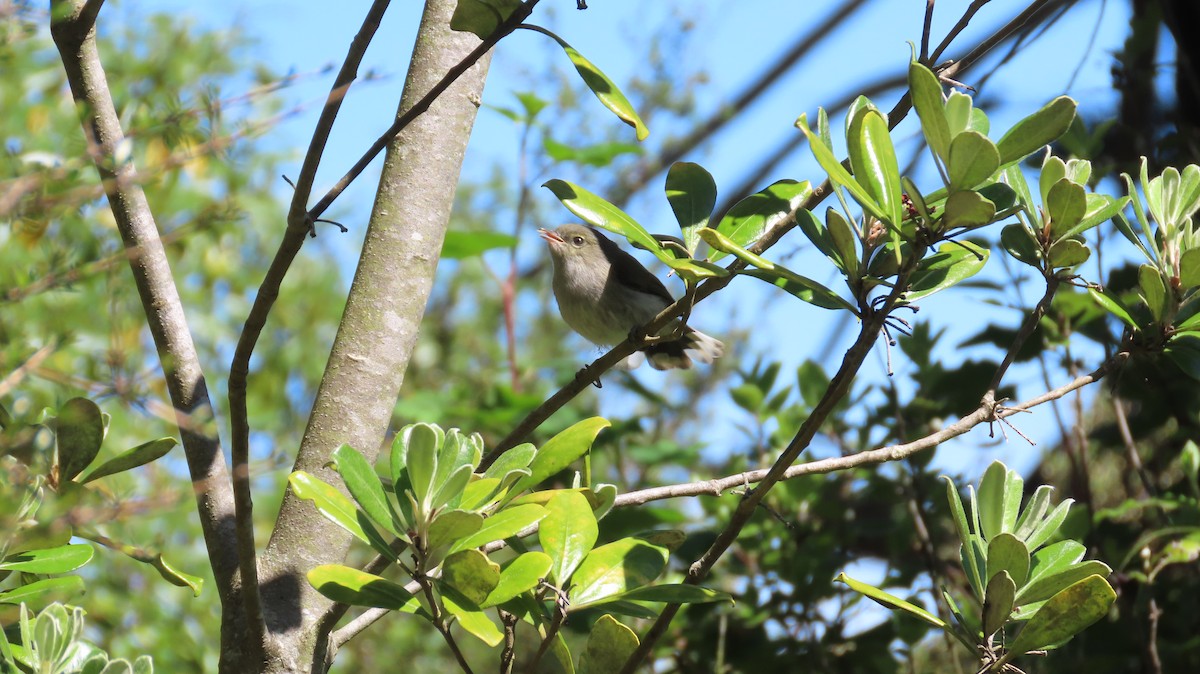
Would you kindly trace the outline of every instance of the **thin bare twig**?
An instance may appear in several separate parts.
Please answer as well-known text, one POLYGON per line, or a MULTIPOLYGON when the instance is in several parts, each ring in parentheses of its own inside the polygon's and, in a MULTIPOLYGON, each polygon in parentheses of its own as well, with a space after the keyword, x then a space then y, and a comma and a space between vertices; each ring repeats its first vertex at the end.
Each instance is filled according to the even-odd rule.
POLYGON ((922 32, 919 60, 923 63, 928 64, 929 60, 929 45, 931 34, 931 27, 935 4, 935 0, 927 0, 922 32))
POLYGON ((1116 423, 1126 451, 1126 457, 1130 467, 1139 476, 1141 491, 1139 498, 1157 497, 1157 490, 1151 478, 1143 465, 1130 429, 1122 400, 1114 393, 1111 401, 1113 406, 1116 423))

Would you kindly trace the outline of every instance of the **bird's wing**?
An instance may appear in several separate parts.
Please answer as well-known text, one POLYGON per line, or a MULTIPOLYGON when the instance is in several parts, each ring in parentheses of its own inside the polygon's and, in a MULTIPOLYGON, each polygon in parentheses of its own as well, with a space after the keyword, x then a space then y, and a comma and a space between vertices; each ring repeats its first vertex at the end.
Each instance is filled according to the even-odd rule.
POLYGON ((675 299, 661 281, 641 264, 638 260, 600 233, 595 232, 601 249, 612 266, 613 272, 626 284, 641 292, 660 297, 669 303, 673 303, 675 299))

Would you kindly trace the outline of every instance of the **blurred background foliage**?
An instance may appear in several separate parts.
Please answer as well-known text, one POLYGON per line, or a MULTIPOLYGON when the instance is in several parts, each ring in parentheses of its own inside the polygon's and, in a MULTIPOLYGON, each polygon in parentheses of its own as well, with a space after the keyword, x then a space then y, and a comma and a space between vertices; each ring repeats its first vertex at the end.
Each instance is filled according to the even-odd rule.
MULTIPOLYGON (((0 2, 0 315, 0 400, 16 419, 28 422, 74 395, 88 395, 112 416, 105 452, 173 433, 173 417, 121 245, 86 152, 43 10, 22 3, 0 2)), ((839 570, 858 565, 895 593, 934 609, 928 589, 940 583, 961 588, 955 539, 931 452, 902 463, 793 480, 776 488, 711 581, 738 604, 689 606, 660 648, 664 671, 974 671, 949 644, 928 637, 924 626, 881 610, 830 581, 839 570)), ((105 24, 103 56, 134 159, 164 238, 220 415, 232 345, 284 224, 286 193, 278 181, 296 157, 265 149, 263 136, 294 111, 277 92, 309 74, 280 74, 254 58, 247 29, 203 30, 179 16, 146 14, 121 25, 105 24)), ((1160 362, 1136 360, 1112 382, 1053 408, 1058 435, 1025 484, 1050 484, 1079 503, 1069 527, 1112 567, 1119 598, 1111 616, 1029 668, 1033 671, 1192 671, 1200 668, 1197 465, 1200 388, 1160 362)), ((469 250, 443 264, 395 416, 395 426, 422 420, 479 432, 492 444, 585 362, 550 298, 545 258, 530 266, 507 244, 484 254, 469 250)), ((623 491, 762 467, 807 415, 823 387, 831 354, 814 354, 798 370, 775 363, 772 354, 741 349, 711 369, 648 386, 629 373, 609 374, 602 392, 582 395, 538 431, 535 442, 599 411, 601 395, 614 426, 597 442, 593 470, 623 491), (738 426, 736 434, 707 424, 715 409, 738 426)), ((588 99, 560 58, 548 58, 524 91, 490 97, 485 111, 509 119, 522 149, 482 180, 461 184, 451 230, 465 234, 502 233, 527 242, 536 227, 560 224, 565 213, 529 195, 549 176, 575 180, 618 204, 647 187, 647 173, 671 147, 687 146, 688 133, 664 134, 640 151, 588 99)), ((332 227, 309 244, 288 280, 254 361, 249 390, 257 517, 271 523, 339 317, 351 269, 328 243, 332 227)), ((1200 28, 1185 0, 1131 0, 1134 16, 1125 50, 1112 58, 1113 84, 1120 105, 1112 119, 1084 119, 1059 150, 1092 160, 1100 176, 1135 171, 1138 156, 1150 156, 1152 168, 1198 160, 1197 45, 1178 39, 1173 96, 1159 96, 1152 85, 1165 45, 1200 28)), ((215 671, 219 606, 212 591, 199 596, 162 582, 148 567, 107 550, 85 569, 89 636, 113 653, 152 653, 160 672, 215 671)), ((977 402, 996 364, 982 359, 947 368, 938 354, 960 346, 919 322, 891 357, 907 359, 906 382, 864 379, 823 430, 815 454, 846 454, 924 435, 977 402)), ((105 482, 107 534, 169 553, 181 570, 209 575, 182 458, 175 456, 105 482)), ((670 55, 689 40, 687 22, 655 28, 652 40, 625 41, 643 65, 626 89, 648 125, 701 129, 705 73, 685 70, 670 55)), ((1082 342, 1095 353, 1115 348, 1121 333, 1081 293, 1065 289, 1021 356, 1051 384, 1094 366, 1074 354, 1082 342)), ((416 671, 450 671, 454 661, 423 623, 399 617, 382 621, 341 649, 336 667, 345 671, 384 669, 401 657, 416 671)), ((690 536, 674 559, 678 566, 703 551, 736 505, 736 494, 616 511, 601 522, 601 542, 656 527, 684 528, 690 536)), ((1012 282, 972 289, 1000 306, 1022 306, 1019 265, 998 254, 1012 282)), ((994 345, 996 360, 1014 336, 1009 321, 980 326, 969 344, 994 345)), ((1136 266, 1114 261, 1106 285, 1118 291, 1136 287, 1136 266)), ((4 436, 0 455, 34 444, 38 439, 4 436)), ((573 641, 585 633, 583 619, 564 628, 573 641)), ((725 326, 721 338, 738 345, 737 328, 725 326)))

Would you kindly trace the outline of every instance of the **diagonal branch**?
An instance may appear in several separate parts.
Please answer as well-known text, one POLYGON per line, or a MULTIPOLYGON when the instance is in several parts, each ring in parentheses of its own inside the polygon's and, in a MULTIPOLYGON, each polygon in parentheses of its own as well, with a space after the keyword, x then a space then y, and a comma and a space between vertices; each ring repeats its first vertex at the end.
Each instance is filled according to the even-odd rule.
POLYGON ((125 140, 98 52, 95 21, 102 4, 101 0, 54 0, 51 4, 51 32, 59 52, 79 111, 89 154, 98 171, 124 246, 160 361, 179 426, 208 554, 223 607, 222 635, 236 634, 236 611, 227 610, 237 605, 240 588, 232 492, 206 383, 159 233, 144 193, 136 181, 133 162, 117 158, 117 149, 125 140))

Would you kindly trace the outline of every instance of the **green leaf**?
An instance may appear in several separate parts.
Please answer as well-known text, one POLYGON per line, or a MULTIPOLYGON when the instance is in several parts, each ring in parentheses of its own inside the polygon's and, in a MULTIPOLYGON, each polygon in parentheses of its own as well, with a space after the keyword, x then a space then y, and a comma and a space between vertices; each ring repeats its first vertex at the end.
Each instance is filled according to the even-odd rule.
POLYGON ((978 273, 986 263, 990 252, 971 243, 955 241, 944 243, 936 253, 921 260, 911 277, 909 288, 904 298, 909 302, 914 302, 940 291, 953 286, 978 273))
POLYGON ((1180 279, 1181 289, 1187 290, 1200 285, 1200 247, 1186 250, 1182 253, 1180 260, 1180 279))
POLYGON ((986 470, 979 487, 979 506, 984 540, 989 541, 999 533, 1012 531, 1018 518, 1023 481, 1015 471, 1009 470, 1001 461, 995 461, 986 470))
POLYGON ((105 462, 77 481, 81 484, 85 484, 99 478, 126 471, 154 461, 165 455, 178 443, 174 437, 163 437, 139 445, 105 462))
POLYGON ((903 219, 899 168, 885 117, 878 110, 868 108, 852 115, 847 140, 852 170, 856 180, 887 215, 886 221, 897 228, 903 219))
POLYGON ((1118 199, 1111 196, 1093 193, 1086 193, 1086 206, 1084 215, 1079 223, 1064 233, 1061 238, 1068 238, 1077 236, 1112 218, 1124 209, 1129 202, 1128 196, 1118 199))
POLYGON ((1050 497, 1054 489, 1047 485, 1040 485, 1022 511, 1014 530, 1014 536, 1023 541, 1028 540, 1030 536, 1042 523, 1049 509, 1050 497))
POLYGON ((522 530, 540 521, 548 515, 546 509, 539 505, 533 504, 527 504, 508 507, 483 520, 481 527, 471 535, 461 540, 452 548, 456 551, 479 547, 493 541, 505 539, 515 535, 522 530))
POLYGON ((442 259, 461 259, 478 256, 487 251, 495 249, 512 249, 516 247, 519 239, 510 235, 494 232, 472 232, 446 231, 441 254, 442 259))
POLYGON ((83 544, 69 544, 53 548, 30 550, 10 555, 0 560, 0 570, 37 574, 58 574, 67 573, 81 567, 89 562, 95 553, 91 545, 83 544))
POLYGON ((983 538, 977 534, 971 534, 968 543, 960 547, 960 558, 965 572, 973 590, 977 597, 982 597, 985 590, 986 559, 985 544, 983 538))
POLYGON ((947 499, 951 512, 956 531, 963 546, 969 545, 970 535, 970 530, 964 509, 956 486, 950 477, 944 475, 940 477, 946 481, 947 495, 947 499))
POLYGON ((1116 594, 1106 580, 1100 575, 1091 575, 1080 580, 1053 596, 1029 621, 1009 646, 1008 650, 1000 659, 998 664, 1002 665, 1022 654, 1062 643, 1107 615, 1109 608, 1115 600, 1116 594))
POLYGON ((562 39, 547 31, 546 33, 562 47, 584 82, 606 108, 613 112, 619 119, 635 129, 635 134, 638 141, 643 141, 648 136, 649 131, 629 101, 616 85, 592 63, 562 39))
POLYGON ((830 208, 826 210, 826 230, 832 243, 834 254, 830 256, 842 271, 849 276, 856 273, 858 269, 858 237, 847 220, 836 209, 830 208))
POLYGON ((1058 240, 1067 232, 1076 227, 1081 221, 1086 212, 1086 194, 1082 186, 1065 178, 1056 182, 1049 191, 1045 206, 1050 219, 1051 231, 1051 240, 1058 240))
POLYGON ((170 563, 161 553, 157 553, 148 559, 137 559, 151 565, 164 580, 178 587, 186 587, 190 589, 195 597, 199 597, 202 592, 204 581, 203 577, 183 572, 170 563))
POLYGON ((502 570, 497 584, 481 604, 481 608, 486 608, 504 603, 527 591, 534 589, 548 574, 552 565, 552 559, 546 554, 539 551, 532 551, 521 554, 510 562, 502 570))
POLYGON ((580 656, 577 672, 581 674, 617 674, 639 645, 639 641, 635 632, 615 619, 611 615, 605 614, 593 624, 584 651, 580 656))
POLYGON ((1075 117, 1076 103, 1068 97, 1062 96, 1053 100, 1041 109, 1020 121, 1009 130, 997 143, 1002 167, 1015 163, 1066 133, 1075 117))
POLYGON ((809 142, 810 148, 819 165, 829 176, 832 183, 847 190, 851 195, 863 208, 867 212, 878 220, 887 221, 889 216, 874 200, 869 194, 853 177, 837 159, 830 148, 808 127, 806 115, 801 115, 795 125, 804 133, 809 142))
MULTIPOLYGON (((408 470, 408 478, 412 486, 413 493, 417 501, 425 506, 425 511, 429 510, 429 498, 436 487, 434 477, 437 471, 437 455, 445 438, 444 433, 440 428, 428 424, 418 423, 406 428, 402 433, 405 440, 405 464, 408 470)), ((397 494, 398 499, 404 500, 404 496, 397 494)))
POLYGON ((1107 577, 1111 572, 1111 568, 1099 560, 1089 560, 1055 570, 1050 570, 1033 578, 1018 592, 1017 601, 1018 605, 1025 605, 1050 598, 1065 588, 1086 577, 1095 574, 1107 577))
POLYGON ((580 565, 572 578, 571 609, 578 609, 589 605, 601 603, 606 599, 622 598, 623 593, 648 584, 658 577, 666 568, 668 553, 666 549, 643 540, 632 538, 624 538, 596 548, 590 552, 580 565))
POLYGON ((542 185, 548 189, 559 199, 568 210, 587 223, 626 238, 634 245, 653 253, 663 262, 668 263, 675 260, 674 256, 664 250, 659 242, 638 223, 616 206, 582 187, 569 182, 557 179, 551 179, 542 185))
POLYGON ((1011 224, 1004 227, 1001 231, 1001 244, 1008 253, 1020 262, 1040 269, 1041 250, 1036 241, 1024 226, 1020 224, 1011 224))
POLYGON ((963 190, 950 194, 945 203, 940 230, 947 231, 961 228, 968 229, 974 229, 991 223, 996 213, 996 205, 976 191, 963 190))
MULTIPOLYGON (((811 194, 810 184, 806 181, 780 180, 758 192, 742 199, 731 208, 717 225, 715 229, 738 246, 747 247, 759 238, 763 232, 790 218, 811 194)), ((716 261, 727 255, 726 251, 715 249, 708 254, 708 261, 716 261)), ((703 230, 695 230, 697 236, 703 230)))
POLYGON ((944 108, 951 139, 967 131, 970 124, 972 106, 973 102, 971 97, 953 89, 946 98, 944 108))
POLYGON ((527 468, 537 453, 536 448, 530 443, 522 443, 501 454, 492 465, 487 468, 483 474, 487 478, 505 478, 512 472, 527 468))
POLYGON ((699 586, 679 583, 664 583, 636 588, 622 594, 622 600, 629 601, 643 601, 684 604, 689 603, 703 603, 728 602, 733 603, 733 598, 727 593, 699 586))
POLYGON ((306 574, 310 583, 320 594, 336 602, 359 606, 376 607, 413 613, 419 605, 415 597, 402 586, 379 576, 364 572, 344 565, 332 564, 316 566, 306 574))
POLYGON ((580 667, 575 671, 581 674, 617 674, 637 648, 637 634, 619 622, 611 614, 600 615, 600 620, 596 620, 588 637, 588 641, 580 657, 580 667))
POLYGON ((434 567, 441 557, 438 553, 445 554, 468 547, 460 545, 461 541, 477 533, 484 523, 484 517, 478 513, 461 510, 446 510, 438 513, 429 526, 427 538, 427 546, 431 559, 429 565, 434 567))
POLYGON ((1094 288, 1088 287, 1088 293, 1096 303, 1132 328, 1137 328, 1137 324, 1127 308, 1123 304, 1115 295, 1106 289, 1098 291, 1094 288))
POLYGON ((973 189, 988 180, 998 169, 1000 162, 1000 155, 995 145, 983 134, 972 131, 964 131, 953 138, 949 151, 948 172, 949 186, 952 196, 955 191, 973 189))
POLYGON ((694 255, 700 240, 696 230, 707 226, 716 203, 717 187, 710 173, 698 164, 687 162, 676 162, 668 169, 665 188, 667 199, 681 228, 685 247, 690 254, 694 255))
POLYGON ((332 453, 331 457, 336 469, 341 476, 351 494, 368 517, 375 523, 381 526, 395 536, 400 533, 400 529, 393 520, 392 510, 388 503, 380 480, 374 469, 358 451, 347 444, 343 444, 332 453))
POLYGON ((58 463, 58 476, 61 481, 71 480, 90 464, 96 457, 103 441, 105 430, 101 411, 95 403, 85 398, 77 397, 65 402, 59 410, 55 423, 58 463))
POLYGON ((1007 572, 1002 570, 991 578, 987 585, 983 607, 983 618, 982 625, 985 638, 990 637, 998 631, 1007 621, 1012 612, 1016 588, 1014 581, 1007 572))
POLYGON ((1075 267, 1085 262, 1090 256, 1090 250, 1082 241, 1075 239, 1061 239, 1053 244, 1047 254, 1047 260, 1050 267, 1055 269, 1075 267))
POLYGON ((331 485, 305 471, 295 471, 289 477, 289 484, 293 492, 299 499, 311 501, 321 514, 350 533, 363 542, 370 543, 357 515, 357 508, 344 494, 331 485))
POLYGON ((948 630, 950 626, 935 615, 920 607, 887 592, 849 577, 843 571, 833 580, 847 584, 851 589, 864 595, 887 608, 894 610, 901 610, 917 618, 930 625, 948 630))
POLYGON ((455 617, 462 628, 488 645, 494 647, 500 644, 503 640, 503 635, 500 630, 486 613, 471 607, 459 596, 455 596, 455 592, 447 592, 442 595, 442 603, 451 614, 455 617))
POLYGON ((481 39, 487 39, 503 21, 507 19, 517 7, 521 4, 520 0, 458 0, 450 22, 450 26, 452 30, 472 33, 481 39))
POLYGON ((915 60, 909 64, 908 77, 913 104, 921 123, 922 131, 930 148, 943 163, 948 161, 951 137, 945 114, 943 90, 937 76, 927 67, 915 60))
POLYGON ((479 606, 498 585, 500 577, 500 566, 489 559, 485 554, 477 550, 471 549, 458 551, 448 556, 442 566, 441 582, 452 587, 475 606, 479 606))
POLYGON ((1081 561, 1086 551, 1085 547, 1077 541, 1066 539, 1047 546, 1035 552, 1032 557, 1031 571, 1027 584, 1038 581, 1050 575, 1058 573, 1081 561))
POLYGON ((23 603, 36 610, 58 599, 66 599, 83 594, 85 590, 85 584, 82 578, 76 575, 70 575, 35 581, 0 593, 0 603, 18 605, 23 603))
POLYGON ((745 270, 740 273, 758 278, 785 290, 802 300, 819 307, 830 309, 846 309, 857 315, 857 311, 851 304, 823 285, 747 251, 713 229, 707 228, 700 231, 701 238, 715 249, 732 253, 742 260, 758 268, 745 270))
POLYGON ((571 576, 595 543, 598 533, 597 523, 591 507, 586 498, 576 490, 564 490, 553 497, 545 506, 548 511, 539 528, 539 541, 545 553, 549 555, 553 562, 550 575, 555 585, 564 588, 571 576))
POLYGON ((1027 581, 1030 567, 1030 555, 1024 543, 1013 534, 1005 532, 998 534, 992 538, 988 545, 986 577, 990 580, 1000 573, 1004 571, 1018 588, 1027 581))
POLYGON ((574 146, 561 143, 555 140, 547 132, 542 141, 543 148, 548 156, 556 161, 569 161, 599 168, 608 166, 619 156, 625 154, 638 154, 642 152, 641 146, 634 144, 619 142, 605 142, 582 146, 574 146))
POLYGON ((589 451, 600 431, 611 426, 609 421, 600 417, 593 417, 576 423, 554 436, 543 445, 529 464, 531 474, 518 480, 509 491, 510 496, 514 496, 540 483, 566 468, 589 451))
POLYGON ((1144 264, 1139 267, 1138 274, 1138 280, 1141 296, 1150 310, 1155 321, 1161 321, 1167 310, 1167 290, 1158 268, 1148 264, 1144 264))

